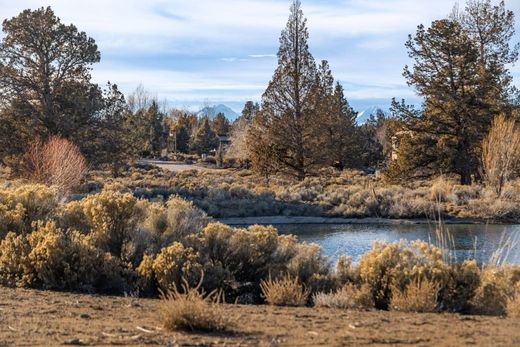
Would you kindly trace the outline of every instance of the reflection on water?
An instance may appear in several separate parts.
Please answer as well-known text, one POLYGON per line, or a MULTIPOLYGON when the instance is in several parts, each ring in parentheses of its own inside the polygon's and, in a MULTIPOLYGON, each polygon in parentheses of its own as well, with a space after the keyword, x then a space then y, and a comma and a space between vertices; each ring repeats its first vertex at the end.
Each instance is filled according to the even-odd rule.
MULTIPOLYGON (((357 261, 361 255, 371 249, 375 240, 390 242, 404 240, 409 242, 416 240, 435 241, 435 225, 411 225, 407 224, 397 225, 375 225, 369 224, 333 225, 305 224, 303 225, 277 225, 279 232, 297 235, 300 241, 319 244, 322 248, 324 253, 334 261, 341 255, 348 255, 352 257, 353 261, 357 261)), ((488 261, 495 251, 506 244, 511 245, 507 263, 520 263, 520 225, 446 225, 454 239, 456 260, 460 262, 466 259, 476 259, 479 263, 488 261)))

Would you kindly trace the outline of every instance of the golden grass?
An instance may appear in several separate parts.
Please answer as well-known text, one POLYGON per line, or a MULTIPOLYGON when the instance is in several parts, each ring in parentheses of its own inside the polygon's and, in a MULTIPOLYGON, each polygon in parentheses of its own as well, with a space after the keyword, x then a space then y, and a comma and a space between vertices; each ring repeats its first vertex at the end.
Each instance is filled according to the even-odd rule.
POLYGON ((216 291, 206 294, 200 288, 202 283, 202 279, 197 286, 193 288, 189 286, 187 281, 183 279, 182 293, 174 285, 173 290, 163 295, 163 299, 162 314, 165 328, 171 331, 178 330, 205 332, 224 332, 233 330, 233 324, 227 317, 223 309, 222 291, 216 291))
POLYGON ((318 293, 314 295, 313 300, 315 307, 322 307, 344 309, 373 309, 375 304, 373 296, 371 292, 371 287, 365 284, 360 287, 358 287, 352 284, 348 284, 336 292, 328 293, 318 293))
POLYGON ((271 277, 267 280, 262 280, 260 283, 263 297, 268 304, 278 306, 304 306, 307 302, 310 292, 303 284, 301 284, 298 278, 287 275, 285 277, 273 280, 271 277))

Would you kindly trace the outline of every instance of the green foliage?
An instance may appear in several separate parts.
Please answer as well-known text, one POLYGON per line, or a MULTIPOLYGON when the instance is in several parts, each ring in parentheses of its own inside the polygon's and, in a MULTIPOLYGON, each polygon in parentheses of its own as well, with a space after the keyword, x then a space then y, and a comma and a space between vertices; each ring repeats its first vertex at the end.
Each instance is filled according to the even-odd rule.
POLYGON ((518 59, 518 46, 511 47, 509 43, 514 32, 514 13, 505 9, 504 1, 497 6, 492 6, 490 1, 470 1, 462 13, 455 13, 447 19, 434 21, 428 29, 420 25, 415 35, 411 36, 406 45, 409 55, 414 61, 414 66, 410 68, 406 67, 404 74, 409 85, 414 86, 424 99, 421 111, 417 111, 401 102, 393 101, 393 112, 399 116, 404 125, 396 141, 398 145, 396 151, 396 160, 392 163, 389 171, 393 177, 427 176, 443 173, 454 173, 460 176, 461 184, 471 184, 472 175, 478 176, 482 140, 487 132, 493 117, 510 109, 512 92, 511 85, 512 79, 508 67, 518 59))
POLYGON ((223 113, 218 113, 213 120, 211 126, 212 126, 212 130, 218 135, 223 136, 229 135, 231 128, 230 122, 229 121, 225 116, 223 113))
POLYGON ((207 154, 211 151, 217 149, 219 143, 218 140, 217 135, 211 128, 209 120, 206 116, 201 121, 198 127, 192 140, 191 146, 193 150, 199 154, 207 154))

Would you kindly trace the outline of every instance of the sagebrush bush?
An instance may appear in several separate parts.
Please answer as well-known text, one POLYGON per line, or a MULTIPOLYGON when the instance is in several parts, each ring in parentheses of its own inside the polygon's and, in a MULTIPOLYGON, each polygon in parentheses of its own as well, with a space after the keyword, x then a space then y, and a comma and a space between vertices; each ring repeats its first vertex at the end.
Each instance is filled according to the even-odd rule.
POLYGON ((144 212, 143 207, 136 198, 131 195, 131 194, 105 190, 97 194, 88 196, 82 200, 69 203, 63 207, 62 218, 67 227, 81 230, 87 228, 88 237, 95 246, 114 255, 119 258, 123 255, 124 246, 127 242, 131 241, 144 217, 144 212))
POLYGON ((316 307, 322 307, 344 309, 370 309, 374 307, 374 300, 370 286, 366 284, 359 286, 350 283, 350 284, 343 286, 339 291, 328 293, 319 292, 313 296, 313 302, 316 307))
POLYGON ((404 290, 397 287, 393 287, 390 305, 391 310, 405 312, 433 312, 437 311, 439 286, 436 282, 423 278, 417 278, 416 280, 409 283, 404 290))
POLYGON ((490 315, 501 316, 506 315, 508 301, 514 294, 514 284, 509 276, 511 274, 510 269, 490 267, 485 269, 481 273, 480 284, 470 302, 473 313, 484 315, 490 315))
POLYGON ((201 210, 195 207, 193 203, 176 196, 170 198, 165 207, 160 204, 154 204, 148 207, 148 212, 143 224, 145 228, 151 232, 159 241, 159 246, 163 247, 175 241, 183 241, 187 236, 198 233, 208 224, 209 220, 206 214, 201 210))
POLYGON ((55 189, 42 185, 22 185, 17 187, 5 188, 0 188, 0 239, 4 236, 6 232, 11 231, 16 233, 27 232, 31 230, 33 222, 40 220, 46 220, 51 218, 58 204, 58 200, 55 189))
POLYGON ((451 268, 448 264, 444 262, 442 251, 438 248, 421 241, 417 241, 412 243, 411 247, 407 247, 403 242, 388 244, 375 242, 373 250, 366 253, 360 258, 359 269, 361 278, 364 283, 368 283, 371 287, 376 303, 376 307, 384 309, 388 308, 391 296, 392 288, 397 288, 402 291, 412 281, 420 277, 424 277, 437 283, 441 288, 445 288, 450 283, 451 277, 451 268))
POLYGON ((289 275, 273 280, 270 276, 267 280, 262 280, 260 283, 263 297, 268 304, 278 306, 304 306, 307 302, 310 292, 299 280, 297 277, 292 277, 289 275))
POLYGON ((39 222, 32 233, 21 235, 9 234, 0 245, 0 277, 5 285, 46 289, 69 290, 98 291, 121 291, 127 288, 125 274, 129 274, 127 269, 121 266, 120 262, 109 254, 104 253, 90 245, 84 236, 77 232, 65 231, 57 228, 55 222, 39 222))
POLYGON ((233 323, 227 317, 222 307, 221 292, 217 291, 206 294, 201 290, 200 285, 191 288, 188 283, 184 281, 182 291, 178 291, 176 287, 163 296, 163 303, 161 311, 165 328, 169 330, 181 330, 207 332, 218 332, 229 331, 233 329, 233 323))
POLYGON ((206 227, 200 240, 200 255, 205 258, 205 262, 222 265, 224 269, 230 273, 237 282, 258 282, 271 274, 277 276, 287 273, 306 282, 316 275, 328 275, 330 270, 328 264, 328 259, 322 256, 318 246, 298 243, 296 237, 289 235, 279 235, 274 227, 254 226, 247 229, 235 229, 229 226, 213 222, 206 227))
POLYGON ((185 279, 190 286, 196 285, 200 280, 201 271, 203 270, 202 266, 199 262, 199 254, 191 248, 185 248, 181 243, 175 242, 170 246, 163 249, 154 260, 152 264, 152 269, 154 277, 157 282, 157 286, 164 292, 170 290, 174 287, 179 287, 182 283, 182 279, 185 279))

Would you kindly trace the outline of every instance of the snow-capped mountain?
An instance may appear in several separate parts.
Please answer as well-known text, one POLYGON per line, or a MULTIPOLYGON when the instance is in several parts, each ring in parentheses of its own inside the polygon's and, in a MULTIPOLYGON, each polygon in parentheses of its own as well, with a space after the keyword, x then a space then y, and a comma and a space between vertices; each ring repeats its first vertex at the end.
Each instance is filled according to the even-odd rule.
POLYGON ((227 106, 222 104, 218 104, 220 105, 207 106, 201 109, 197 114, 197 116, 202 117, 207 117, 211 119, 215 118, 217 114, 222 113, 224 114, 227 119, 232 120, 233 120, 239 117, 237 113, 227 106))
POLYGON ((367 122, 371 115, 372 115, 376 116, 379 111, 381 111, 386 115, 384 116, 389 116, 390 113, 382 108, 377 106, 372 106, 358 113, 358 115, 356 121, 359 125, 361 125, 367 122))

